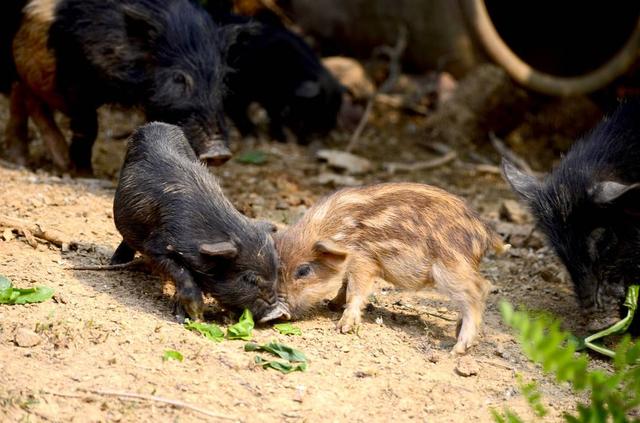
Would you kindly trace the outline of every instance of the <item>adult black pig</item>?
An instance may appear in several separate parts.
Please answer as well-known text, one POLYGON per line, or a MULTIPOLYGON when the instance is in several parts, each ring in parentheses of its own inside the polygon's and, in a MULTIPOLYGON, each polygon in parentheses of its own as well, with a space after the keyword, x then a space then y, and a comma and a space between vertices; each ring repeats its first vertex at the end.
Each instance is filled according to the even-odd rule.
POLYGON ((640 282, 640 101, 627 101, 581 140, 577 141, 557 167, 541 181, 520 171, 509 162, 503 161, 503 173, 515 191, 526 200, 536 218, 538 224, 563 262, 571 276, 578 299, 585 308, 600 307, 608 296, 623 300, 627 285, 640 282))
POLYGON ((341 106, 344 89, 323 65, 317 56, 302 38, 290 31, 275 19, 259 16, 253 19, 222 12, 220 7, 215 7, 215 2, 210 2, 209 9, 215 21, 222 25, 249 25, 251 29, 243 32, 229 49, 228 64, 231 69, 226 78, 228 93, 224 101, 224 110, 243 135, 250 134, 255 129, 247 114, 250 103, 257 102, 265 109, 269 117, 271 137, 281 141, 286 138, 284 128, 289 128, 301 143, 306 143, 311 135, 324 135, 336 126, 337 116, 341 106))
MULTIPOLYGON (((222 58, 232 29, 220 30, 202 8, 192 0, 30 0, 24 8, 22 22, 13 42, 13 56, 20 83, 16 88, 27 105, 28 112, 36 124, 57 165, 64 168, 71 163, 81 171, 91 171, 91 150, 97 134, 96 108, 105 103, 116 103, 128 106, 141 106, 148 119, 168 122, 181 126, 200 159, 220 164, 230 157, 222 115, 222 84, 225 68, 222 58), (60 110, 69 116, 73 138, 68 152, 62 135, 52 118, 52 110, 60 110)), ((26 140, 14 135, 9 142, 26 144, 26 140)), ((23 154, 26 148, 9 145, 23 154)))
POLYGON ((238 212, 223 194, 216 180, 194 154, 180 128, 165 123, 151 123, 140 128, 131 137, 114 200, 114 221, 124 239, 112 257, 112 265, 131 261, 136 251, 143 253, 175 282, 179 320, 184 317, 184 310, 193 319, 202 319, 203 303, 201 290, 209 292, 224 305, 241 309, 247 306, 258 320, 265 320, 288 316, 278 306, 276 287, 278 262, 271 234, 274 226, 266 222, 252 221, 238 212))

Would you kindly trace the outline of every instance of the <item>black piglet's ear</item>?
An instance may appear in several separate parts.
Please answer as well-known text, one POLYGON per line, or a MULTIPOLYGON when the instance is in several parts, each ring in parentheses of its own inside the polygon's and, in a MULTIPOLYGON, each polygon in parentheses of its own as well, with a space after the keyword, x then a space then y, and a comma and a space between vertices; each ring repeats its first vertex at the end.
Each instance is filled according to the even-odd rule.
POLYGON ((525 199, 530 200, 534 198, 536 193, 539 188, 540 182, 533 176, 525 173, 519 169, 514 164, 503 158, 502 161, 502 169, 504 177, 511 186, 515 192, 525 199))
POLYGON ((630 184, 625 184, 613 181, 605 181, 594 184, 590 191, 590 193, 594 202, 598 204, 606 204, 614 201, 620 198, 629 192, 640 188, 640 183, 630 184))
POLYGON ((208 243, 200 244, 199 248, 199 252, 204 255, 215 257, 219 257, 232 258, 236 256, 238 252, 237 248, 232 242, 224 241, 225 242, 208 243))

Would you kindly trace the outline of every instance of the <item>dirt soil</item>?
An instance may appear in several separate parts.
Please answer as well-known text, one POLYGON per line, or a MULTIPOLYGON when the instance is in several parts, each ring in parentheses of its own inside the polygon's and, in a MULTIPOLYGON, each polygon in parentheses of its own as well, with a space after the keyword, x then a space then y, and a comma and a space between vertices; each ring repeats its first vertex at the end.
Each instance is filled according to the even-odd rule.
MULTIPOLYGON (((54 299, 40 304, 0 307, 0 421, 121 421, 125 422, 254 421, 316 422, 335 421, 491 421, 490 409, 508 407, 529 419, 533 416, 519 392, 516 374, 539 383, 550 412, 547 421, 560 421, 563 412, 575 410, 577 398, 566 385, 558 385, 524 357, 509 330, 501 321, 497 305, 503 299, 563 316, 567 328, 583 335, 589 328, 575 302, 569 282, 560 265, 542 242, 517 244, 506 256, 486 258, 482 271, 496 286, 489 299, 484 335, 464 359, 477 367, 477 374, 463 377, 456 368, 460 359, 448 353, 454 343, 457 312, 448 299, 434 292, 402 292, 388 285, 377 285, 358 334, 339 334, 333 328, 340 315, 324 309, 297 323, 303 334, 299 337, 285 337, 268 326, 254 330, 254 340, 261 343, 276 340, 301 350, 310 358, 307 372, 286 374, 253 366, 255 353, 243 352, 244 341, 214 343, 174 322, 171 297, 160 278, 138 272, 100 272, 67 270, 68 266, 106 263, 121 239, 113 223, 112 204, 117 173, 124 153, 126 136, 140 120, 138 114, 107 109, 101 111, 101 132, 93 157, 99 179, 76 179, 53 172, 37 139, 31 149, 37 171, 0 166, 0 214, 55 228, 80 245, 77 250, 66 251, 42 241, 33 249, 18 233, 0 227, 0 272, 20 287, 45 285, 56 289, 54 299), (106 395, 110 391, 151 395, 186 402, 218 414, 218 418, 151 400, 138 400, 106 395), (19 347, 14 338, 21 327, 36 332, 39 345, 19 347), (185 361, 162 361, 164 350, 180 350, 185 361)), ((335 188, 318 181, 318 175, 334 172, 313 157, 318 143, 308 147, 257 140, 234 140, 235 158, 256 148, 267 154, 266 165, 243 164, 235 160, 211 171, 220 176, 226 194, 243 213, 285 224, 292 222, 320 196, 335 188)), ((377 109, 355 152, 374 161, 377 170, 354 177, 357 183, 406 180, 438 185, 466 198, 488 220, 497 221, 503 200, 515 198, 494 168, 456 160, 432 170, 390 174, 381 165, 387 161, 431 160, 436 154, 418 146, 423 135, 419 119, 377 109)), ((340 149, 346 145, 349 134, 337 132, 323 141, 324 145, 340 149)), ((0 100, 0 128, 6 123, 7 102, 0 100)), ((227 325, 233 317, 216 317, 217 324, 227 325)), ((608 363, 593 356, 594 366, 607 367, 608 363)), ((495 155, 484 161, 498 163, 495 155)))

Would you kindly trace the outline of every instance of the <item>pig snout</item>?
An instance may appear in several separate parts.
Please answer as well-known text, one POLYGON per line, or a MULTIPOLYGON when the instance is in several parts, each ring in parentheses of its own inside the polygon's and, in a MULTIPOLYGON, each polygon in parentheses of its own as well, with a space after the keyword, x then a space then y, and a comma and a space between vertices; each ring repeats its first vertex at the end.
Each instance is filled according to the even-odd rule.
POLYGON ((231 152, 225 144, 223 139, 219 138, 216 138, 204 143, 201 150, 198 153, 198 158, 203 161, 207 162, 207 164, 214 166, 220 166, 227 162, 232 156, 231 152))
POLYGON ((265 315, 259 320, 261 324, 262 323, 274 320, 291 320, 291 315, 286 304, 282 303, 277 303, 272 309, 267 311, 265 315))

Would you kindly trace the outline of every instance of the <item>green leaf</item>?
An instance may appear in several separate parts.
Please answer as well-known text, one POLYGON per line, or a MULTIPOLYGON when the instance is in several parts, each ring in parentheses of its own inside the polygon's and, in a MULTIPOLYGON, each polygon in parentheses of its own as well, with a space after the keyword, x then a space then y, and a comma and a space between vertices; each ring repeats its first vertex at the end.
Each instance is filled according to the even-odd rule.
POLYGON ((268 352, 281 358, 294 362, 306 362, 307 360, 306 356, 300 351, 286 345, 273 342, 267 343, 269 344, 260 345, 253 343, 248 343, 244 346, 245 351, 263 351, 268 352))
POLYGON ((217 325, 198 322, 193 322, 187 319, 185 323, 185 327, 190 330, 198 332, 207 338, 213 341, 217 342, 221 342, 224 338, 224 333, 217 325))
POLYGON ((250 340, 252 335, 252 331, 254 327, 254 323, 251 311, 246 308, 240 317, 239 322, 233 325, 228 327, 227 332, 227 339, 233 340, 238 339, 246 340, 250 340))
POLYGON ((290 373, 294 371, 300 371, 304 372, 307 368, 307 362, 296 363, 292 363, 275 360, 272 361, 266 360, 259 356, 255 356, 255 363, 265 368, 271 368, 279 371, 285 374, 290 373))
POLYGON ((293 326, 291 323, 285 322, 287 323, 282 323, 273 325, 273 328, 283 335, 294 335, 301 336, 302 334, 301 329, 298 327, 293 326))
POLYGON ((266 163, 269 157, 263 152, 259 150, 252 150, 242 154, 236 158, 237 161, 244 164, 248 164, 261 165, 266 163))
POLYGON ((183 356, 180 352, 173 350, 165 350, 163 355, 162 357, 163 361, 174 360, 181 362, 185 359, 184 358, 183 356))
POLYGON ((51 298, 54 292, 51 288, 42 286, 33 288, 13 288, 10 280, 0 274, 0 304, 17 304, 36 303, 45 301, 51 298))

